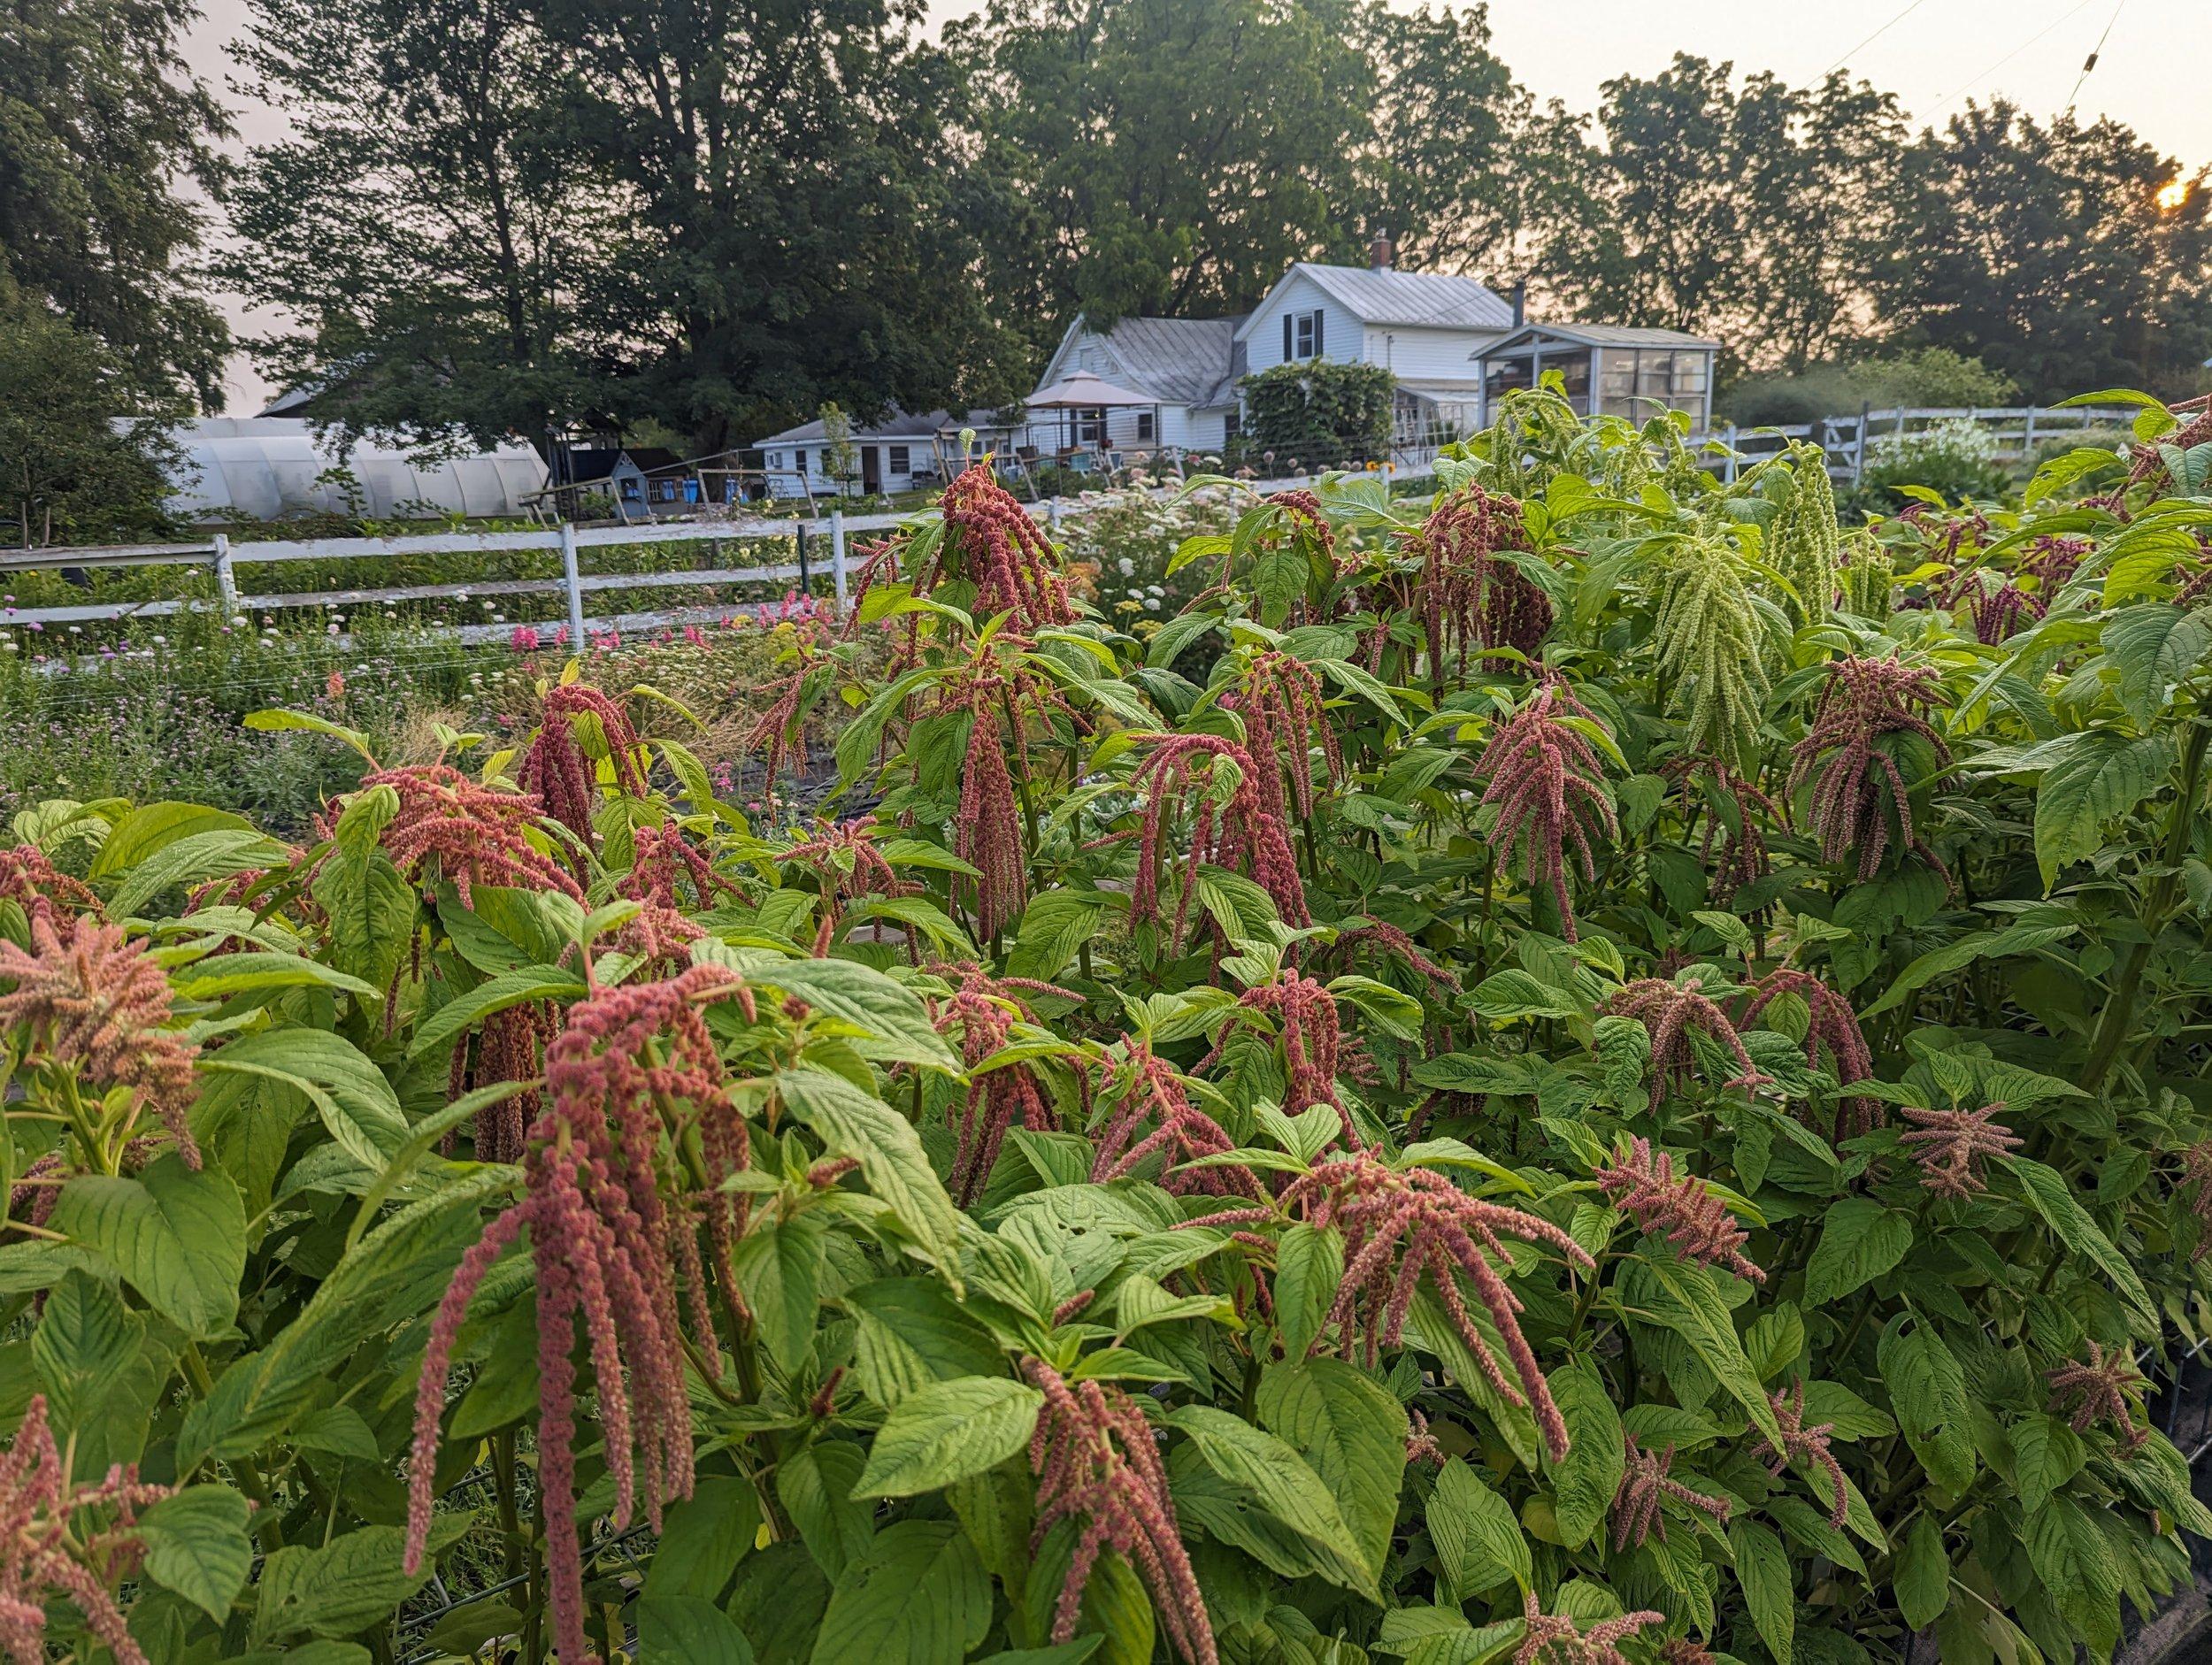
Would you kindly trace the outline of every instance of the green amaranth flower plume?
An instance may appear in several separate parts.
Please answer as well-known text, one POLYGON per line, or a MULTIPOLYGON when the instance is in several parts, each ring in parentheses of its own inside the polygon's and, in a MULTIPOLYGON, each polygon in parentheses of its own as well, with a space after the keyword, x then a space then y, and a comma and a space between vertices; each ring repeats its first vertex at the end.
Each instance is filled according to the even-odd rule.
POLYGON ((1749 769, 1763 700, 1771 685, 1765 662, 1766 635, 1741 557, 1723 543, 1702 541, 1681 545, 1668 562, 1654 633, 1661 673, 1669 689, 1669 709, 1683 717, 1683 748, 1732 760, 1749 769))
POLYGON ((1793 595, 1782 597, 1793 622, 1801 625, 1821 623, 1829 616, 1839 585, 1839 526, 1825 455, 1819 447, 1797 440, 1768 467, 1788 477, 1789 487, 1768 526, 1765 549, 1767 564, 1786 580, 1793 595))

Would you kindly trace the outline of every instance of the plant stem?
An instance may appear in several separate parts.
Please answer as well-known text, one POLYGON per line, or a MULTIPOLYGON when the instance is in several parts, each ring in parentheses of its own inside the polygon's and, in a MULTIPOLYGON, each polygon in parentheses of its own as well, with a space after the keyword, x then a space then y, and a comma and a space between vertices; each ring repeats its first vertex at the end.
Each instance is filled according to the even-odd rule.
POLYGON ((494 1436, 491 1441, 497 1514, 503 1539, 503 1575, 511 1579, 521 1575, 524 1566, 524 1549, 518 1505, 516 1438, 511 1430, 494 1436))
POLYGON ((2180 889, 2179 867, 2186 856, 2195 827, 2196 805, 2200 794, 2208 743, 2212 741, 2212 719, 2198 718, 2184 748, 2180 787, 2172 804, 2162 853, 2163 869, 2149 885, 2140 920, 2142 938, 2129 948, 2103 1009, 2080 1085, 2086 1093, 2096 1093, 2119 1054, 2131 1024, 2139 983, 2155 943, 2171 916, 2180 889))

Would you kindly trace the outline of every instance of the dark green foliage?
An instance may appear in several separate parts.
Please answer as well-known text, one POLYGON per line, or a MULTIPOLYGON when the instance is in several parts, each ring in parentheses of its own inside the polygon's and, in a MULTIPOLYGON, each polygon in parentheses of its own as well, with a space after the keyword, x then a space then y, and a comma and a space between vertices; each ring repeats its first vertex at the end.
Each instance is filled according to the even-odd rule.
POLYGON ((1247 378, 1240 384, 1248 413, 1247 434, 1250 446, 1286 464, 1294 457, 1309 469, 1353 464, 1386 455, 1391 438, 1395 380, 1384 366, 1314 360, 1284 363, 1247 378))

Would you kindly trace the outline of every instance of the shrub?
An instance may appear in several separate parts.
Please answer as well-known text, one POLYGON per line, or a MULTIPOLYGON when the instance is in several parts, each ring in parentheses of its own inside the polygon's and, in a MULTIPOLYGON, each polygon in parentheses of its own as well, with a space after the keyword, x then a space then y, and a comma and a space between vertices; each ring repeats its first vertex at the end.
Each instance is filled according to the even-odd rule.
POLYGON ((1938 422, 1924 428, 1899 434, 1877 434, 1870 446, 1868 461, 1858 484, 1856 504, 1878 510, 1901 508, 1909 499, 1903 488, 1916 486, 1948 499, 1997 500, 2013 489, 2012 477, 1996 456, 1997 441, 1992 430, 1962 418, 1938 422))
POLYGON ((1297 457, 1308 470, 1342 466, 1387 456, 1392 433, 1395 378, 1382 366, 1316 359, 1285 363, 1247 377, 1240 383, 1248 415, 1244 434, 1248 450, 1272 451, 1279 457, 1297 457))
POLYGON ((1803 425, 1827 416, 1855 416, 1861 409, 1948 408, 2006 405, 2019 393, 2012 380, 1977 359, 1943 348, 1922 348, 1863 359, 1815 364, 1801 372, 1757 373, 1738 380, 1719 403, 1724 418, 1743 426, 1803 425))
POLYGON ((0 851, 0 1072, 6 1130, 7 1646, 122 1660, 407 1657, 1080 1661, 1894 1661, 1924 1635, 1944 1661, 2113 1656, 2124 1615, 2179 1585, 2212 1519, 2147 1409, 2147 1377, 2200 1345, 2212 1239, 2212 1116, 2201 1094, 2212 609, 2202 508, 2148 451, 2089 503, 1986 516, 1919 504, 1871 537, 1835 538, 1801 454, 1722 483, 1682 464, 1664 425, 1569 424, 1539 391, 1409 506, 1362 479, 1257 501, 1178 555, 1210 581, 1149 642, 1086 605, 1060 552, 980 473, 878 552, 851 619, 780 622, 763 728, 779 745, 818 707, 849 713, 832 748, 849 813, 780 825, 718 793, 664 688, 581 684, 550 664, 497 741, 434 728, 429 756, 399 763, 334 707, 262 715, 272 737, 342 749, 358 775, 288 845, 222 807, 55 797, 25 806, 0 851))

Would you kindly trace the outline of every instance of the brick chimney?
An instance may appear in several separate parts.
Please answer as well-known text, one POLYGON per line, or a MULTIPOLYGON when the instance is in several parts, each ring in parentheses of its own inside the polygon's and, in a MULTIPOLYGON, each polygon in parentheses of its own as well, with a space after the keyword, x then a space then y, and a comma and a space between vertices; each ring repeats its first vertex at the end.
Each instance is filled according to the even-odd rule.
POLYGON ((1526 304, 1527 283, 1525 280, 1518 280, 1513 286, 1510 297, 1511 320, 1514 326, 1519 326, 1526 322, 1526 304))
POLYGON ((1371 244, 1370 252, 1371 269, 1378 272, 1393 269, 1394 258, 1394 243, 1387 232, 1378 232, 1371 244))

